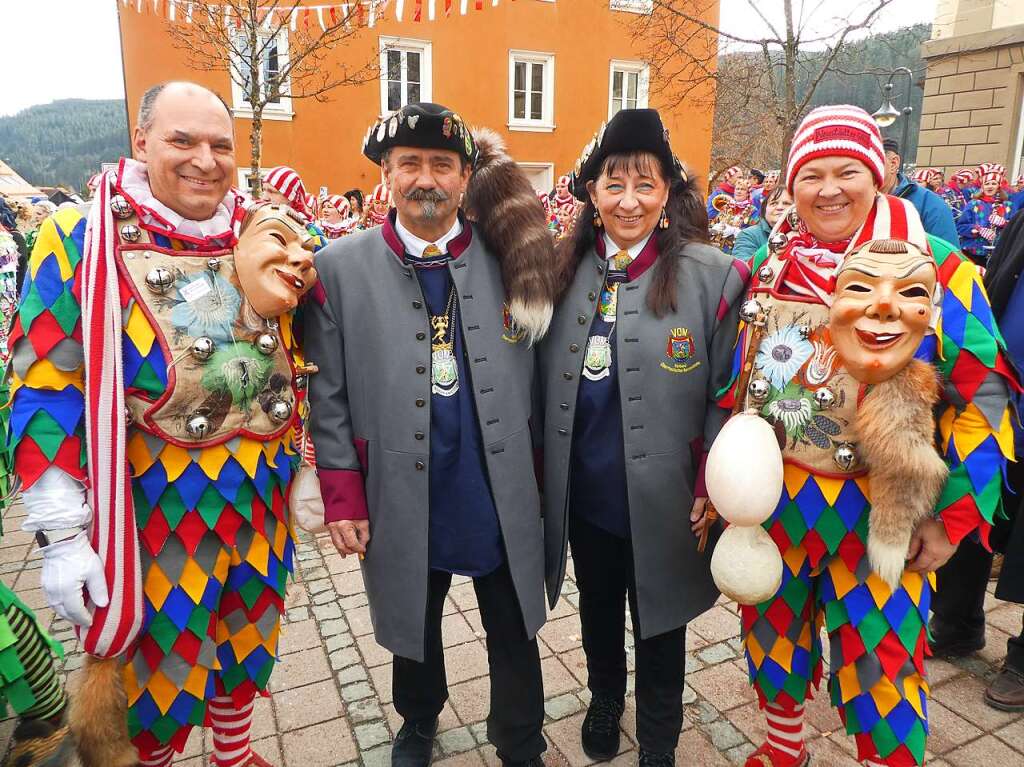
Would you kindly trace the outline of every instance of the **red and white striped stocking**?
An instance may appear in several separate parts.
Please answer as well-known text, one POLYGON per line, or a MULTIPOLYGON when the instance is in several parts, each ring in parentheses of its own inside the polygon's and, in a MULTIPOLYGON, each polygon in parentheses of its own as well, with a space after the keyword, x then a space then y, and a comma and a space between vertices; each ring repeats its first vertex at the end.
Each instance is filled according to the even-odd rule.
POLYGON ((213 742, 214 749, 213 764, 219 767, 240 767, 248 762, 252 755, 250 743, 250 734, 253 712, 254 702, 251 698, 248 703, 238 706, 229 696, 220 696, 212 699, 209 705, 209 711, 212 722, 213 742))
POLYGON ((139 764, 143 767, 170 767, 174 754, 173 749, 168 745, 147 754, 140 754, 139 764))
POLYGON ((768 732, 767 742, 777 750, 795 759, 800 756, 804 748, 804 705, 792 706, 785 706, 775 703, 769 703, 765 710, 768 732))

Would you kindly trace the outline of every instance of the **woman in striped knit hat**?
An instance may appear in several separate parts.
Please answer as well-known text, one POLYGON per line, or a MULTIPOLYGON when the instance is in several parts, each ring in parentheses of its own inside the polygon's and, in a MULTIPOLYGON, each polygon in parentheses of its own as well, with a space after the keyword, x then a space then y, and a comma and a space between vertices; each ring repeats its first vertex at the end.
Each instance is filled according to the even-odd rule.
MULTIPOLYGON (((742 314, 733 382, 722 392, 720 404, 731 409, 738 400, 783 433, 784 485, 775 510, 763 525, 783 556, 782 580, 774 596, 761 604, 741 606, 742 635, 749 675, 767 719, 768 739, 746 760, 746 767, 801 767, 809 762, 803 727, 804 707, 823 677, 820 631, 824 625, 830 638, 829 692, 848 733, 856 739, 858 761, 873 767, 910 767, 924 762, 927 730, 926 632, 934 570, 948 560, 963 537, 977 531, 985 541, 999 507, 1001 471, 1012 452, 1012 431, 1007 408, 1008 386, 1015 386, 976 268, 946 242, 926 235, 915 209, 904 200, 879 194, 885 167, 881 136, 871 116, 856 106, 826 106, 811 111, 795 134, 785 181, 796 202, 752 260, 753 279, 742 314), (870 388, 858 382, 837 356, 828 322, 837 276, 848 253, 883 239, 890 248, 913 248, 934 258, 942 296, 915 357, 931 364, 939 381, 938 448, 950 471, 943 490, 941 476, 928 489, 906 454, 893 457, 892 465, 877 462, 863 419, 870 388), (903 515, 904 506, 884 503, 900 471, 908 472, 914 495, 904 503, 922 522, 903 515), (749 383, 739 390, 740 369, 745 359, 754 361, 749 383), (889 536, 894 518, 900 536, 889 536)), ((900 317, 919 296, 899 285, 890 293, 878 292, 878 305, 865 311, 865 317, 900 317)), ((911 433, 926 432, 917 462, 935 462, 930 450, 934 425, 903 416, 911 433)), ((881 354, 899 341, 877 330, 868 337, 881 354)))
POLYGON ((306 189, 300 175, 293 169, 286 166, 278 166, 269 171, 263 182, 263 190, 262 199, 271 203, 286 205, 305 216, 310 216, 311 212, 308 206, 306 189))
POLYGON ((989 256, 994 248, 996 240, 1013 213, 1012 204, 1007 198, 1005 170, 1003 166, 995 163, 986 163, 981 166, 981 188, 968 204, 957 222, 957 226, 964 251, 975 262, 982 265, 986 264, 989 256))
POLYGON ((341 195, 329 195, 323 199, 320 208, 320 226, 329 240, 337 239, 353 231, 356 221, 351 215, 351 208, 347 199, 341 195))
POLYGON ((386 219, 392 207, 390 192, 386 184, 380 183, 374 189, 365 206, 362 228, 367 229, 382 225, 386 219))

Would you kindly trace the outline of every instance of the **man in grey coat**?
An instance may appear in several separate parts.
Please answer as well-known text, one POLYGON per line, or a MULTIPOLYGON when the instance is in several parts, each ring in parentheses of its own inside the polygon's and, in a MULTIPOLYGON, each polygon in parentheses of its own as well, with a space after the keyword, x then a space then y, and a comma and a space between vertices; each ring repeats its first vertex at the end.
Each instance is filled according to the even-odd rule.
POLYGON ((341 555, 359 554, 377 642, 393 652, 393 700, 404 721, 391 751, 394 767, 419 767, 429 764, 438 717, 448 697, 441 632, 442 608, 453 574, 472 576, 487 637, 491 690, 488 736, 505 764, 539 764, 542 751, 543 691, 536 633, 544 621, 544 550, 530 426, 534 368, 532 342, 545 331, 553 308, 552 245, 530 185, 490 132, 471 133, 458 114, 437 104, 416 102, 382 119, 368 132, 363 154, 380 165, 396 206, 382 226, 338 240, 322 251, 316 263, 320 278, 304 319, 306 360, 320 368, 310 381, 311 429, 330 534, 341 555), (473 224, 459 207, 464 194, 473 224))

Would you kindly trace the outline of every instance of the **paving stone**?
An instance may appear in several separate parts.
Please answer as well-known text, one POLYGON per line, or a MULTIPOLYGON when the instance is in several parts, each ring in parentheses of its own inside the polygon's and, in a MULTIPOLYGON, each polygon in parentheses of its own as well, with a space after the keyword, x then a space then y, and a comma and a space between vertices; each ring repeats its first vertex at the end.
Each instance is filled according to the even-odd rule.
MULTIPOLYGON (((473 641, 445 651, 446 676, 450 685, 485 675, 489 673, 487 651, 483 643, 479 641, 473 641)), ((545 694, 551 694, 546 687, 547 680, 545 677, 545 694)))
POLYGON ((312 608, 312 613, 317 620, 322 621, 337 619, 342 617, 342 612, 340 606, 335 602, 317 605, 312 608))
POLYGON ((376 722, 357 725, 354 729, 355 737, 361 751, 365 751, 379 745, 390 742, 391 737, 385 724, 383 721, 376 722))
POLYGON ((731 663, 724 663, 687 675, 687 680, 697 693, 720 709, 726 710, 745 703, 754 698, 754 693, 748 681, 746 673, 731 663))
POLYGON ((321 648, 313 648, 283 656, 277 665, 271 678, 270 687, 272 692, 284 689, 292 688, 330 678, 331 670, 325 654, 321 648))
POLYGON ((325 578, 306 582, 306 587, 311 594, 317 594, 326 592, 333 593, 333 582, 328 578, 325 578))
POLYGON ((566 694, 553 698, 549 698, 545 703, 545 712, 547 716, 553 720, 558 720, 577 713, 581 710, 582 704, 578 697, 573 694, 566 694))
POLYGON ((441 759, 433 762, 434 767, 482 767, 485 763, 483 757, 479 751, 475 749, 441 759))
POLYGON ((978 728, 936 700, 931 700, 928 705, 929 723, 929 737, 927 743, 929 750, 936 754, 944 754, 977 737, 982 734, 978 728))
POLYGON ((582 645, 581 630, 578 614, 548 622, 541 629, 539 633, 553 652, 558 653, 569 650, 582 645))
POLYGON ((390 662, 392 657, 391 653, 384 648, 377 644, 375 638, 371 635, 356 638, 356 643, 365 662, 370 668, 390 662))
MULTIPOLYGON (((334 603, 336 604, 338 599, 336 594, 332 591, 325 591, 312 595, 311 600, 314 605, 324 605, 334 603)), ((314 611, 314 615, 316 615, 315 610, 314 611)))
MULTIPOLYGON (((286 765, 297 767, 330 767, 353 760, 358 756, 358 750, 351 730, 344 719, 336 719, 306 728, 284 733, 282 739, 286 765)), ((390 759, 390 748, 385 746, 388 757, 390 759)))
POLYGON ((355 642, 351 634, 346 632, 326 637, 324 643, 328 652, 332 652, 342 648, 348 648, 353 646, 355 642))
POLYGON ((704 725, 701 729, 710 736, 713 743, 719 751, 725 751, 743 743, 746 739, 744 735, 726 719, 720 718, 704 725))
POLYGON ((366 682, 357 682, 343 687, 341 691, 342 698, 347 702, 356 701, 373 696, 373 688, 366 682))
POLYGON ((944 756, 945 760, 955 767, 976 767, 980 765, 1017 765, 1021 764, 1022 755, 1008 746, 993 735, 986 735, 944 756))
POLYGON ((699 765, 703 767, 724 767, 730 764, 728 760, 716 750, 714 746, 706 736, 697 729, 693 728, 682 733, 676 751, 676 763, 683 765, 699 765))
POLYGON ((331 576, 333 583, 338 594, 342 596, 350 596, 362 593, 364 588, 362 575, 360 571, 352 571, 331 576))
POLYGON ((369 677, 366 669, 359 665, 352 665, 337 672, 335 676, 340 685, 345 685, 361 681, 366 681, 369 677))
POLYGON ((323 636, 328 637, 344 633, 348 634, 348 627, 346 622, 343 618, 324 620, 320 622, 320 631, 323 636))
POLYGON ((319 633, 315 621, 310 620, 301 622, 289 623, 282 627, 280 637, 279 654, 284 655, 321 646, 323 641, 319 633))
POLYGON ((385 744, 360 754, 364 767, 391 767, 391 748, 390 744, 385 744))
POLYGON ((719 604, 689 623, 687 634, 692 630, 711 643, 725 641, 740 634, 740 620, 737 614, 719 604))
POLYGON ((275 693, 273 698, 279 726, 286 731, 298 729, 340 717, 343 712, 343 706, 333 680, 329 680, 305 686, 285 690, 275 693))
POLYGON ((339 601, 339 603, 343 609, 348 610, 348 609, 361 607, 367 605, 367 599, 364 592, 352 596, 342 597, 339 601))
POLYGON ((477 744, 475 737, 469 727, 460 727, 439 734, 437 740, 442 752, 449 755, 462 753, 474 749, 477 744))
POLYGON ((347 713, 350 720, 354 723, 358 724, 384 718, 384 713, 376 699, 372 698, 351 702, 347 707, 347 713))
POLYGON ((697 657, 706 664, 712 665, 724 662, 735 658, 737 654, 735 650, 726 642, 708 646, 697 653, 697 657))

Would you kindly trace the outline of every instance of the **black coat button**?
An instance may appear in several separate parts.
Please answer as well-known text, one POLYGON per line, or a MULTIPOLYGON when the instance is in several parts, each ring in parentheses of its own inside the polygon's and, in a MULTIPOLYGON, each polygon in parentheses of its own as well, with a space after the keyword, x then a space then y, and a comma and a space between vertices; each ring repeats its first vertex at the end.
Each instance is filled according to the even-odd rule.
POLYGON ((421 331, 416 333, 416 339, 419 340, 424 340, 426 336, 424 332, 421 331))
POLYGON ((425 436, 423 432, 419 431, 415 432, 414 436, 416 440, 423 440, 425 436))
POLYGON ((592 291, 588 294, 588 298, 591 302, 592 301, 596 300, 597 295, 596 292, 592 291))
POLYGON ((569 346, 570 353, 571 352, 576 354, 579 350, 579 345, 574 343, 569 346))
POLYGON ((584 314, 579 314, 577 319, 579 324, 582 325, 586 324, 587 318, 584 314))
POLYGON ((568 430, 565 428, 558 428, 558 433, 563 436, 568 434, 568 430))
POLYGON ((416 399, 415 403, 417 407, 424 407, 425 403, 425 399, 416 399))
POLYGON ((423 305, 421 301, 419 300, 414 300, 412 303, 413 308, 417 309, 421 309, 423 305))
POLYGON ((417 365, 416 368, 416 372, 419 374, 424 374, 426 369, 424 365, 417 365))
POLYGON ((562 403, 559 404, 560 409, 564 411, 568 411, 570 407, 568 403, 562 403))
POLYGON ((425 468, 425 466, 424 462, 420 461, 416 461, 415 466, 416 470, 421 471, 425 468))

